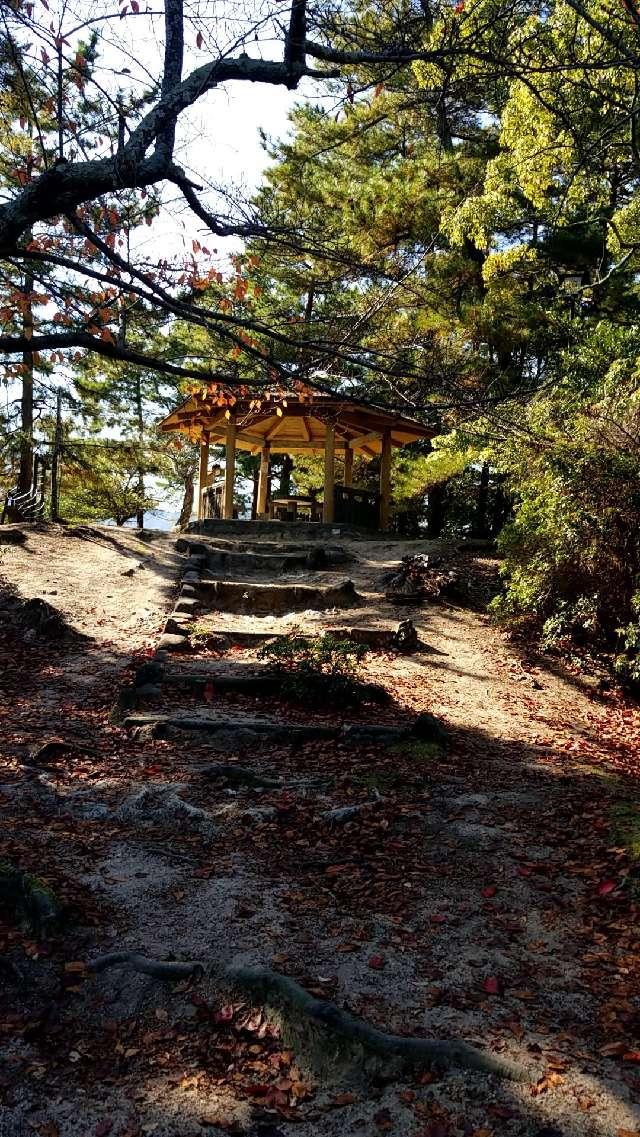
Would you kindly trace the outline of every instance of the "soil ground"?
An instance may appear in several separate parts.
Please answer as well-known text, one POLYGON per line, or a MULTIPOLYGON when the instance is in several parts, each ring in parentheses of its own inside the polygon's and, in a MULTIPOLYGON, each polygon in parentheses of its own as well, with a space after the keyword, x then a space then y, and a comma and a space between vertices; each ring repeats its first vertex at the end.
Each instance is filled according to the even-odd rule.
POLYGON ((636 868, 630 836, 637 821, 640 712, 614 691, 603 691, 548 659, 523 655, 481 610, 498 566, 490 557, 419 542, 340 540, 355 560, 326 572, 292 574, 292 582, 332 584, 351 578, 363 605, 354 609, 267 616, 218 612, 198 615, 196 645, 212 630, 310 631, 343 625, 390 627, 410 615, 422 642, 413 655, 371 651, 362 676, 385 686, 391 699, 383 707, 312 706, 216 691, 216 675, 256 673, 256 650, 209 651, 205 645, 168 664, 169 679, 188 669, 205 677, 204 694, 185 693, 168 682, 143 707, 154 714, 169 708, 248 720, 264 714, 283 722, 406 722, 422 710, 435 714, 450 733, 449 748, 341 740, 224 742, 222 755, 205 735, 180 733, 169 739, 136 739, 110 715, 121 687, 152 653, 175 597, 184 560, 169 534, 34 526, 20 545, 0 544, 0 585, 24 598, 42 597, 80 636, 48 640, 10 629, 0 646, 1 857, 44 879, 65 906, 64 928, 44 940, 0 919, 0 977, 5 995, 0 1012, 0 1134, 63 1137, 245 1133, 263 1137, 390 1133, 406 1137, 629 1137, 640 1132, 640 1016, 636 868), (214 982, 170 985, 121 967, 87 978, 82 963, 102 952, 134 948, 154 957, 268 965, 385 1030, 413 1036, 461 1039, 526 1066, 530 1080, 517 1084, 463 1071, 424 1074, 404 1082, 315 1079, 258 1008, 222 997, 214 982), (429 603, 407 611, 384 601, 384 578, 406 551, 442 554, 472 580, 471 604, 429 603), (203 766, 235 761, 283 785, 233 790, 202 776, 203 766), (366 804, 349 822, 335 826, 324 815, 335 807, 366 804), (59 741, 44 757, 33 757, 34 746, 59 741))

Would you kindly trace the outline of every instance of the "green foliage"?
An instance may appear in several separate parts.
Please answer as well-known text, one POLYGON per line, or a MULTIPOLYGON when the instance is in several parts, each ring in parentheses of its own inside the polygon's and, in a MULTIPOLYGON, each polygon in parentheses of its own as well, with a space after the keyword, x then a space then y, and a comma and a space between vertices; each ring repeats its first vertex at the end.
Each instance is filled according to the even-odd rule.
POLYGON ((562 372, 554 389, 533 399, 524 413, 520 409, 511 434, 495 451, 518 497, 516 516, 500 537, 500 549, 505 558, 505 594, 494 602, 495 614, 509 621, 531 621, 542 630, 544 646, 566 646, 569 642, 587 646, 620 647, 618 671, 633 678, 638 658, 638 610, 637 593, 640 570, 640 402, 636 372, 637 333, 614 328, 603 321, 561 360, 562 372))
POLYGON ((153 456, 132 444, 113 444, 109 446, 96 446, 78 447, 74 454, 68 454, 64 462, 60 498, 62 516, 68 521, 113 520, 120 526, 138 514, 156 507, 156 499, 140 483, 139 470, 154 468, 153 456))
POLYGON ((322 693, 326 699, 341 699, 347 702, 356 703, 374 695, 374 687, 357 682, 356 673, 367 651, 366 646, 347 639, 341 639, 329 633, 314 637, 310 637, 295 632, 266 644, 258 652, 259 658, 268 660, 283 677, 282 690, 286 696, 306 701, 322 693))

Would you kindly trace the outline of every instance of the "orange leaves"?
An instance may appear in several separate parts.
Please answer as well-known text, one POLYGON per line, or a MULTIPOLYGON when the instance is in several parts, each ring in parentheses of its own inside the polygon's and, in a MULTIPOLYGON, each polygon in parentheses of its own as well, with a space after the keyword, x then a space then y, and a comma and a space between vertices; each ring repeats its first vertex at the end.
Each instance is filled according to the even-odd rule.
POLYGON ((244 300, 248 289, 248 282, 245 278, 237 277, 234 289, 234 297, 238 300, 244 300))

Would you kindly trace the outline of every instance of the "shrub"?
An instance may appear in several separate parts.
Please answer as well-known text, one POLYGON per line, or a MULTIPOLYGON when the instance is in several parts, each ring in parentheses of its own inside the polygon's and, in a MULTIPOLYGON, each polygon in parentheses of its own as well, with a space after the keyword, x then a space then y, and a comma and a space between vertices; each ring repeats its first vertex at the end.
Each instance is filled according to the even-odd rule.
POLYGON ((381 696, 383 689, 371 684, 363 684, 356 679, 356 671, 362 662, 367 650, 365 645, 346 639, 340 639, 330 633, 315 637, 308 637, 296 631, 266 644, 258 651, 258 658, 269 660, 282 676, 282 691, 285 696, 308 700, 321 693, 327 698, 340 698, 344 701, 354 703, 381 696))

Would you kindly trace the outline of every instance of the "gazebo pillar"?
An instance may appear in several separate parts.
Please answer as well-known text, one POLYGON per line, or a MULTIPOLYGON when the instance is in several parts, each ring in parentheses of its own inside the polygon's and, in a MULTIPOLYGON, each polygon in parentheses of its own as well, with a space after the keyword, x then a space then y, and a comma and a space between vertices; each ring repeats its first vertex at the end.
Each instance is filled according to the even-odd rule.
POLYGON ((200 440, 199 465, 198 488, 197 511, 197 517, 198 521, 203 520, 204 516, 204 510, 203 491, 207 484, 209 456, 210 434, 208 431, 203 431, 200 440))
POLYGON ((380 469, 380 529, 384 531, 388 530, 390 525, 391 476, 391 433, 387 428, 382 435, 382 447, 380 469))
POLYGON ((335 425, 327 422, 325 436, 324 488, 323 517, 323 523, 328 524, 334 521, 334 497, 335 475, 335 425))
POLYGON ((258 518, 266 517, 270 472, 270 443, 266 441, 261 450, 261 456, 258 487, 257 514, 258 518))
POLYGON ((235 412, 232 411, 227 422, 225 440, 225 478, 223 512, 224 520, 233 519, 234 500, 236 432, 236 421, 235 412))
POLYGON ((344 457, 344 486, 348 488, 352 487, 353 479, 353 466, 354 452, 348 442, 345 444, 344 457))

